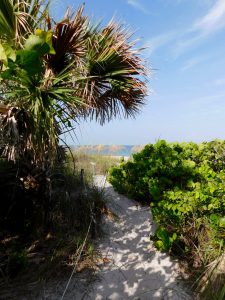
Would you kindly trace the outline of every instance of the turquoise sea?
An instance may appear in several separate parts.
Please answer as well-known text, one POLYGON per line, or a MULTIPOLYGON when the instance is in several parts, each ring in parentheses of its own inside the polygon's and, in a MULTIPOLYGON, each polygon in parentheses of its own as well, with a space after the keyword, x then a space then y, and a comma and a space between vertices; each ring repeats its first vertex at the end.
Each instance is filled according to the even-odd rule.
POLYGON ((73 151, 75 151, 93 154, 111 155, 116 156, 131 156, 132 154, 137 152, 144 148, 143 147, 142 145, 85 145, 83 146, 73 146, 73 151))

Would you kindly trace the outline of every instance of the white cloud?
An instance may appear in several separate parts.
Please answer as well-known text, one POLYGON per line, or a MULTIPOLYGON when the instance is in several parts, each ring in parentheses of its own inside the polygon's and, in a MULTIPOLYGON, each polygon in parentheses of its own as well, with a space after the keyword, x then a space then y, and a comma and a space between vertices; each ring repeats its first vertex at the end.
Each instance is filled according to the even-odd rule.
POLYGON ((207 13, 207 14, 198 20, 194 22, 192 26, 185 32, 181 40, 178 40, 174 48, 174 52, 175 56, 178 56, 192 48, 196 47, 209 37, 210 34, 212 34, 225 27, 225 0, 217 0, 207 13))
POLYGON ((219 93, 221 94, 215 94, 204 96, 197 97, 188 101, 188 105, 193 105, 200 106, 204 107, 202 106, 208 107, 210 105, 219 105, 224 101, 225 95, 224 93, 219 93))
POLYGON ((186 31, 181 39, 176 41, 176 45, 175 43, 173 50, 173 55, 174 53, 175 57, 181 56, 180 55, 188 50, 189 50, 195 46, 196 46, 201 43, 204 38, 204 36, 200 34, 193 37, 194 36, 188 37, 188 35, 186 31))
POLYGON ((212 34, 225 27, 225 0, 217 0, 211 8, 206 15, 194 22, 192 26, 184 33, 182 40, 178 41, 174 49, 175 56, 178 56, 183 53, 192 48, 197 46, 202 43, 206 39, 207 39, 210 34, 212 34))
POLYGON ((139 0, 127 0, 127 4, 131 5, 132 6, 145 14, 149 14, 149 11, 141 4, 139 0))
POLYGON ((225 1, 223 0, 217 0, 217 1, 212 7, 207 14, 200 19, 196 22, 195 23, 193 27, 193 30, 199 30, 205 33, 206 34, 217 31, 219 29, 223 28, 225 25, 225 1))
POLYGON ((184 63, 184 65, 181 70, 184 71, 188 70, 207 60, 209 59, 209 56, 207 55, 204 56, 194 57, 188 60, 184 63))
MULTIPOLYGON (((152 38, 146 44, 150 47, 149 52, 151 54, 156 50, 164 46, 169 45, 173 42, 171 49, 173 54, 175 58, 197 46, 204 42, 210 35, 216 32, 225 26, 225 0, 217 0, 211 7, 207 13, 199 19, 194 21, 192 25, 188 28, 182 30, 182 29, 176 31, 164 33, 152 38)), ((131 0, 129 1, 135 1, 131 0)))
POLYGON ((219 86, 220 86, 224 85, 225 87, 225 77, 221 77, 223 78, 217 78, 219 79, 215 80, 214 85, 219 86))
POLYGON ((168 44, 177 38, 177 35, 180 33, 177 31, 171 31, 163 34, 161 34, 150 39, 145 43, 144 47, 146 47, 148 51, 149 56, 150 55, 157 50, 157 49, 162 47, 168 44))
MULTIPOLYGON (((191 1, 199 5, 203 6, 207 6, 211 5, 216 1, 214 0, 193 0, 191 1)), ((181 4, 185 2, 189 2, 192 0, 175 0, 176 5, 177 4, 181 4)))

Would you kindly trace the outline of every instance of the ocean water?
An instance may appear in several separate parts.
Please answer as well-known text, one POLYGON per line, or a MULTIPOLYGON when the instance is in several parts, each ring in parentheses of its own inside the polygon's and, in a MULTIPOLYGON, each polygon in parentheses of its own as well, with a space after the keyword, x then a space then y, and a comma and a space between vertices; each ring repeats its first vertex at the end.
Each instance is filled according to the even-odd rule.
POLYGON ((112 155, 115 156, 130 156, 134 153, 141 151, 143 149, 143 145, 86 145, 82 146, 77 146, 73 147, 73 150, 78 152, 82 152, 92 154, 112 155))

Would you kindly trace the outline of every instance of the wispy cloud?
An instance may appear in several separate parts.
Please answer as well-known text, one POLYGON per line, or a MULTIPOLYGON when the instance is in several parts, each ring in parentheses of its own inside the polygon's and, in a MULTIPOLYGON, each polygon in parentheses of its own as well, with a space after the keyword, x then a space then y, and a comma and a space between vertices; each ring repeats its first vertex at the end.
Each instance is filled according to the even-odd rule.
MULTIPOLYGON (((213 94, 204 96, 196 97, 195 98, 188 101, 187 104, 188 105, 192 106, 190 107, 196 106, 196 108, 199 107, 210 107, 210 105, 220 105, 221 107, 221 103, 225 102, 224 101, 225 95, 225 93, 221 93, 217 94, 213 94)), ((225 107, 224 108, 225 110, 225 107)))
POLYGON ((214 85, 217 86, 223 86, 224 85, 225 87, 225 77, 221 77, 223 78, 218 78, 218 79, 214 81, 214 85))
POLYGON ((127 3, 137 9, 145 14, 149 14, 149 11, 141 4, 139 0, 127 0, 127 3))
MULTIPOLYGON (((202 6, 207 6, 213 4, 214 1, 215 3, 215 0, 192 0, 194 3, 196 3, 202 6)), ((181 4, 185 2, 190 2, 191 0, 175 0, 173 2, 173 4, 177 4, 177 5, 181 4)), ((168 1, 171 3, 171 0, 167 0, 168 1)), ((164 1, 166 1, 164 0, 162 0, 164 1)))
MULTIPOLYGON (((172 53, 175 58, 188 51, 195 47, 197 47, 201 44, 212 34, 225 27, 225 0, 217 0, 211 7, 205 15, 198 19, 193 22, 193 24, 186 29, 174 31, 175 32, 167 32, 154 37, 150 39, 147 43, 149 46, 149 53, 151 54, 155 51, 161 47, 166 46, 172 45, 171 49, 172 53)), ((135 1, 131 0, 129 1, 135 1)))
POLYGON ((206 34, 217 31, 219 29, 223 28, 225 25, 225 1, 223 0, 217 0, 217 1, 212 7, 207 14, 200 19, 196 21, 193 27, 193 30, 199 30, 205 33, 206 34))
POLYGON ((177 31, 172 31, 161 34, 150 39, 145 43, 144 47, 146 47, 148 51, 149 56, 150 55, 157 50, 157 49, 162 47, 168 44, 174 40, 176 40, 177 36, 180 33, 177 31))
POLYGON ((209 56, 207 55, 204 56, 194 57, 186 61, 183 66, 181 70, 184 71, 188 70, 192 68, 209 59, 209 56))
POLYGON ((215 33, 219 30, 225 27, 225 0, 217 0, 207 13, 207 14, 203 16, 194 22, 192 26, 185 32, 183 38, 176 43, 174 50, 175 55, 178 56, 183 53, 194 47, 196 47, 207 39, 209 35, 215 33))

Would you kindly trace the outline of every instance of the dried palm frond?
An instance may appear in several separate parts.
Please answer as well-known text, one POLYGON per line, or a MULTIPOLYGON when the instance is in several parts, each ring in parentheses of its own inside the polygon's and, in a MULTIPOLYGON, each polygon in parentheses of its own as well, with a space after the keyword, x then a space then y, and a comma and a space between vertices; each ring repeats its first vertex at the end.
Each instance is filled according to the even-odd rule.
POLYGON ((123 113, 125 117, 133 116, 138 112, 139 108, 143 105, 146 94, 146 84, 143 80, 147 73, 142 60, 138 55, 138 51, 133 49, 133 43, 129 41, 130 33, 125 30, 119 25, 111 21, 105 28, 94 30, 87 40, 87 50, 85 64, 85 73, 82 75, 86 78, 77 82, 80 92, 85 101, 92 109, 87 111, 88 115, 94 118, 102 124, 107 121, 123 113))
POLYGON ((70 14, 69 9, 62 21, 54 25, 49 25, 53 32, 53 46, 56 52, 55 55, 48 56, 47 61, 48 66, 56 74, 69 66, 71 71, 69 75, 73 79, 74 95, 83 99, 85 105, 79 114, 85 117, 94 118, 102 124, 106 121, 110 121, 113 118, 122 114, 126 117, 135 115, 143 104, 147 89, 144 79, 147 73, 142 60, 138 54, 140 50, 133 49, 135 43, 129 41, 131 34, 121 26, 112 21, 107 26, 102 28, 99 26, 91 27, 88 18, 83 16, 83 6, 78 9, 75 15, 70 14))
POLYGON ((14 42, 18 43, 21 46, 25 38, 34 31, 35 28, 41 24, 44 19, 48 17, 48 8, 51 0, 0 0, 0 38, 9 42, 10 44, 14 42))
POLYGON ((67 11, 62 21, 61 21, 53 26, 49 23, 49 29, 52 29, 54 33, 53 36, 53 46, 55 50, 55 55, 50 55, 48 58, 48 65, 54 72, 58 73, 62 71, 73 61, 75 61, 71 67, 82 67, 83 63, 80 61, 84 58, 86 51, 86 40, 88 24, 88 18, 82 15, 84 7, 82 6, 77 10, 76 14, 73 15, 69 9, 67 11))

